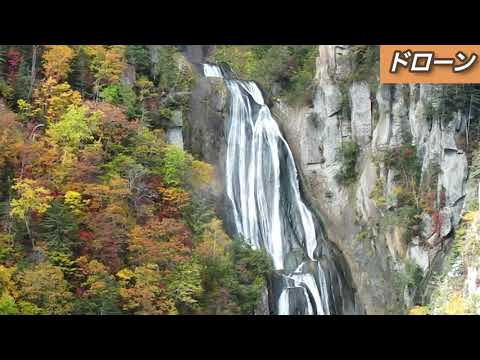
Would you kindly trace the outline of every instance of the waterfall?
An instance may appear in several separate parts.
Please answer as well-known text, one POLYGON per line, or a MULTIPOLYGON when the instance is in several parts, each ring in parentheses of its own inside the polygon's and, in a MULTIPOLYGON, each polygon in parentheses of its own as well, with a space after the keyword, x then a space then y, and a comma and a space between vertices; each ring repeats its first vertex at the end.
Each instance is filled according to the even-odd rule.
POLYGON ((282 292, 279 299, 278 312, 279 315, 289 315, 290 310, 289 295, 288 288, 285 288, 282 292))
MULTIPOLYGON (((281 284, 273 294, 276 301, 277 314, 288 314, 297 313, 313 315, 331 314, 333 301, 331 293, 333 286, 343 287, 339 275, 334 285, 330 278, 333 270, 324 269, 319 254, 323 239, 320 229, 316 228, 313 214, 304 203, 301 196, 297 171, 292 153, 268 107, 265 102, 261 91, 255 82, 231 79, 226 76, 224 80, 230 95, 230 112, 227 124, 226 183, 226 193, 231 205, 233 218, 237 233, 254 249, 264 249, 272 259, 275 272, 281 284)), ((223 77, 221 69, 214 65, 204 64, 204 77, 223 77)))
POLYGON ((206 77, 216 77, 221 78, 223 77, 221 72, 218 66, 208 64, 204 64, 204 73, 206 77))

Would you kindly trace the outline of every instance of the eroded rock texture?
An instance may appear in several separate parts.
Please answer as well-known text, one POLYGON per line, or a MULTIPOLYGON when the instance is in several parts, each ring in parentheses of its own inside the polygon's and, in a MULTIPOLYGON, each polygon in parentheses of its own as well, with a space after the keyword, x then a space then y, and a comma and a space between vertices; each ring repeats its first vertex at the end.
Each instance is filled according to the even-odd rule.
MULTIPOLYGON (((396 312, 415 300, 412 293, 402 294, 396 286, 395 275, 402 271, 407 261, 414 262, 423 272, 425 286, 432 271, 440 265, 454 228, 459 222, 465 198, 468 169, 467 159, 463 149, 463 141, 466 116, 460 113, 453 118, 429 118, 426 109, 427 104, 434 102, 435 95, 442 88, 429 85, 388 85, 380 86, 364 81, 352 81, 346 90, 349 97, 350 111, 346 117, 342 112, 341 105, 345 90, 340 87, 341 81, 351 75, 353 65, 347 60, 350 46, 334 45, 321 45, 317 62, 316 89, 313 109, 293 109, 281 104, 276 105, 275 111, 286 137, 294 152, 304 185, 305 194, 324 221, 327 235, 344 254, 351 269, 355 284, 368 314, 396 312), (432 217, 426 211, 422 215, 422 232, 416 236, 405 236, 405 230, 400 224, 386 229, 378 227, 384 214, 370 197, 378 178, 385 180, 384 198, 393 197, 396 183, 395 170, 386 168, 371 158, 379 150, 394 149, 403 144, 415 144, 422 164, 422 183, 426 182, 426 175, 435 163, 439 165, 438 186, 432 191, 445 198, 439 213, 441 228, 439 232, 432 228, 432 217), (341 165, 337 155, 341 141, 354 141, 359 145, 360 151, 357 164, 358 178, 353 187, 342 186, 334 179, 341 165), (366 233, 370 236, 360 236, 366 233)), ((426 294, 425 287, 414 292, 417 298, 426 294)))

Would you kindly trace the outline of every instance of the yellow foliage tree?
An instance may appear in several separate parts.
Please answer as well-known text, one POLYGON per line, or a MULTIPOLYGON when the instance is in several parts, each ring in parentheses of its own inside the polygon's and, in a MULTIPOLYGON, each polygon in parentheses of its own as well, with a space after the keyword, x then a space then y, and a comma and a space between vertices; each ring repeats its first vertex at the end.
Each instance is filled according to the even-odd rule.
POLYGON ((183 210, 187 206, 190 199, 190 194, 180 188, 172 187, 167 188, 161 187, 158 189, 163 201, 174 206, 177 210, 183 210))
POLYGON ((47 135, 52 138, 54 142, 64 147, 64 150, 75 153, 79 150, 82 144, 93 141, 95 129, 101 116, 100 112, 94 112, 89 115, 89 108, 85 106, 80 106, 70 105, 66 111, 61 117, 59 121, 51 125, 47 131, 47 135))
POLYGON ((64 203, 69 207, 72 212, 78 216, 82 215, 83 213, 84 208, 88 205, 89 201, 87 200, 83 200, 81 194, 75 191, 67 191, 64 196, 64 203))
POLYGON ((103 45, 87 45, 83 47, 85 52, 90 58, 90 68, 95 78, 95 82, 94 86, 95 90, 96 98, 98 98, 99 93, 103 86, 114 83, 119 81, 125 67, 125 54, 126 46, 122 45, 107 46, 103 45))
POLYGON ((221 220, 217 218, 213 218, 210 223, 206 225, 205 229, 200 238, 200 242, 196 249, 198 254, 203 258, 210 258, 220 256, 226 256, 227 252, 226 251, 227 246, 231 243, 231 239, 228 236, 223 229, 223 225, 221 220))
POLYGON ((14 267, 10 268, 5 267, 0 264, 0 315, 14 315, 18 314, 18 308, 16 303, 15 298, 18 294, 13 281, 12 280, 12 275, 16 269, 14 267))
POLYGON ((119 293, 123 301, 123 309, 138 315, 175 315, 177 312, 173 299, 169 297, 165 288, 162 284, 163 279, 160 271, 158 265, 154 264, 148 264, 134 268, 133 272, 127 268, 116 274, 120 281, 120 288, 119 293))
POLYGON ((11 296, 16 297, 18 294, 14 283, 12 279, 12 276, 15 271, 15 270, 14 266, 9 268, 2 265, 0 265, 0 296, 7 294, 11 296))
POLYGON ((193 160, 191 165, 192 169, 192 175, 190 180, 193 186, 201 188, 207 187, 213 185, 214 177, 214 169, 212 165, 202 161, 197 160, 193 160))
POLYGON ((66 112, 70 105, 74 105, 78 107, 82 104, 81 94, 78 91, 72 90, 70 85, 66 82, 60 83, 52 77, 49 77, 36 88, 33 94, 33 100, 31 104, 21 99, 17 102, 19 107, 20 113, 23 117, 30 118, 38 118, 42 120, 46 120, 47 124, 55 122, 66 112))
POLYGON ((44 59, 43 67, 44 73, 46 78, 52 78, 58 81, 63 80, 67 76, 70 71, 70 64, 75 54, 73 49, 69 46, 65 45, 45 45, 46 50, 43 55, 43 61, 44 59))
POLYGON ((57 315, 68 314, 73 310, 73 295, 69 290, 69 284, 65 279, 61 269, 48 263, 42 263, 34 268, 27 270, 19 276, 19 284, 20 298, 33 304, 42 310, 47 314, 57 315))
POLYGON ((11 188, 18 193, 19 197, 11 200, 11 208, 10 215, 15 218, 24 222, 29 236, 32 242, 32 246, 36 246, 30 228, 30 218, 33 213, 42 214, 46 212, 50 205, 49 204, 53 198, 48 190, 42 187, 37 185, 36 181, 31 179, 17 179, 15 185, 11 188))
POLYGON ((443 314, 448 315, 461 315, 465 314, 465 304, 463 296, 461 293, 454 293, 448 300, 446 304, 444 304, 442 311, 443 314))
POLYGON ((428 315, 429 313, 427 308, 423 306, 414 306, 409 310, 408 315, 428 315))

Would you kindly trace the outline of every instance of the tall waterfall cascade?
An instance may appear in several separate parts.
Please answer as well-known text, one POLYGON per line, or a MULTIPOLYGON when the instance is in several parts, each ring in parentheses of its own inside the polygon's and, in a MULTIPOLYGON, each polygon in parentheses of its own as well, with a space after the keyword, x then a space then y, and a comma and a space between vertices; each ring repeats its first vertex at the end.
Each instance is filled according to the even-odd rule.
POLYGON ((275 272, 274 277, 274 285, 271 291, 274 313, 281 315, 299 314, 306 315, 320 315, 339 314, 348 312, 344 296, 351 297, 342 268, 333 260, 325 241, 318 221, 302 200, 297 171, 292 153, 265 101, 261 91, 255 82, 233 79, 223 75, 222 69, 216 65, 204 64, 204 77, 223 78, 229 91, 230 99, 230 112, 226 127, 227 146, 226 159, 226 194, 230 203, 236 231, 252 248, 265 250, 272 260, 275 272))

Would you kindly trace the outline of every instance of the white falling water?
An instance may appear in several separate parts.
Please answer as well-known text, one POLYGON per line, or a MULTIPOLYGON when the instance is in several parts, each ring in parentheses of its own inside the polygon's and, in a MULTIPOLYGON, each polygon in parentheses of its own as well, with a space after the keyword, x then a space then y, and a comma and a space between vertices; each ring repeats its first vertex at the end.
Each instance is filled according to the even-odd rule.
MULTIPOLYGON (((298 289, 302 293, 303 297, 306 302, 305 315, 315 315, 310 298, 308 294, 309 287, 308 286, 312 284, 303 283, 300 279, 300 282, 292 277, 288 277, 293 280, 294 280, 295 286, 291 287, 287 287, 283 289, 280 295, 278 302, 278 315, 290 315, 291 308, 290 307, 290 291, 294 289, 298 289)), ((314 291, 316 291, 315 298, 315 302, 320 301, 318 292, 314 287, 314 291)), ((319 315, 323 315, 322 308, 318 312, 319 315)), ((309 275, 314 283, 314 280, 311 274, 306 274, 309 275)))
POLYGON ((221 78, 223 77, 221 72, 218 66, 216 66, 208 64, 204 64, 204 73, 206 77, 216 77, 221 78))
MULTIPOLYGON (((226 160, 226 193, 232 205, 234 221, 238 233, 255 249, 264 248, 272 259, 274 268, 285 280, 285 285, 278 298, 278 314, 286 314, 290 312, 288 281, 293 282, 295 288, 301 288, 307 305, 304 313, 322 315, 330 313, 328 307, 328 291, 325 277, 320 264, 314 256, 317 245, 317 238, 313 216, 302 200, 293 156, 258 87, 253 81, 225 80, 231 98, 226 160), (302 248, 305 254, 304 261, 290 274, 284 272, 287 252, 294 248, 302 248), (318 267, 317 280, 311 273, 305 272, 305 263, 315 261, 318 267), (316 312, 312 307, 310 296, 314 299, 316 312)), ((220 69, 214 65, 204 64, 204 73, 206 77, 222 77, 220 69)))
POLYGON ((278 303, 278 315, 289 315, 290 308, 289 297, 289 288, 285 288, 281 293, 278 303))
MULTIPOLYGON (((301 264, 294 273, 288 276, 289 278, 293 279, 296 286, 301 287, 308 290, 309 293, 313 296, 317 311, 317 315, 322 315, 329 314, 328 307, 324 305, 321 298, 320 293, 315 280, 312 274, 303 272, 302 271, 303 264, 301 264)), ((311 309, 310 301, 307 295, 307 300, 311 309)), ((309 310, 308 314, 313 314, 313 310, 309 310)))

